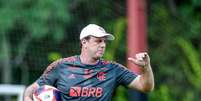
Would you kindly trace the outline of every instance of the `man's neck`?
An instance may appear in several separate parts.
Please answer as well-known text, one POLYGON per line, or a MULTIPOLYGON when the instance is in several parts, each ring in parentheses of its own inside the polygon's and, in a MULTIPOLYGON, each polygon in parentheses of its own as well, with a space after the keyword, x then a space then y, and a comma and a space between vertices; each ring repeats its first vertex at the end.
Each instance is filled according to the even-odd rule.
POLYGON ((100 59, 96 59, 85 54, 81 54, 80 57, 81 63, 86 64, 90 64, 91 65, 96 64, 99 60, 100 59))

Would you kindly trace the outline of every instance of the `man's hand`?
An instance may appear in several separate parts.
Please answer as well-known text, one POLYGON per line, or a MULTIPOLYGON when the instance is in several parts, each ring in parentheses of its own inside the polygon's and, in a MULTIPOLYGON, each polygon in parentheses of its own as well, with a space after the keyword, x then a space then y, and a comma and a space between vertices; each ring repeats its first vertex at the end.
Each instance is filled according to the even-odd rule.
POLYGON ((130 87, 137 90, 144 92, 148 92, 153 90, 154 88, 154 78, 153 73, 151 67, 149 55, 145 52, 143 52, 136 54, 137 55, 133 58, 128 58, 128 60, 129 60, 133 63, 141 67, 142 67, 142 73, 136 77, 137 78, 133 80, 129 85, 129 87, 130 87))
POLYGON ((24 92, 24 97, 23 98, 24 100, 22 101, 33 101, 32 96, 34 91, 39 88, 39 84, 35 82, 34 83, 27 87, 24 92))
POLYGON ((137 55, 133 58, 129 57, 128 60, 129 60, 135 64, 141 67, 146 67, 150 65, 150 60, 149 56, 146 52, 143 52, 136 54, 137 55))

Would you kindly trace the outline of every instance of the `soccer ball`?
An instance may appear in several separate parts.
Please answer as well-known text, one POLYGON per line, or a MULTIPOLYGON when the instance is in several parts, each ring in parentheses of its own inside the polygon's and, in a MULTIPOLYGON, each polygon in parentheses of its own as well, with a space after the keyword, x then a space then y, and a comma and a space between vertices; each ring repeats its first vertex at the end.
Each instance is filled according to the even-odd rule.
POLYGON ((60 92, 59 90, 54 87, 47 85, 46 85, 39 87, 33 94, 33 101, 61 101, 60 92))

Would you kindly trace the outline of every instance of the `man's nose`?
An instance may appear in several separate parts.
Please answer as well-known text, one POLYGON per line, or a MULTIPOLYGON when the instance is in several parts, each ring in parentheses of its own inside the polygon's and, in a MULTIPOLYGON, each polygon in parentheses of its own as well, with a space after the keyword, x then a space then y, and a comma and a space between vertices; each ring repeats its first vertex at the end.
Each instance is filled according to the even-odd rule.
POLYGON ((106 44, 106 42, 104 41, 101 42, 101 47, 105 48, 106 44))

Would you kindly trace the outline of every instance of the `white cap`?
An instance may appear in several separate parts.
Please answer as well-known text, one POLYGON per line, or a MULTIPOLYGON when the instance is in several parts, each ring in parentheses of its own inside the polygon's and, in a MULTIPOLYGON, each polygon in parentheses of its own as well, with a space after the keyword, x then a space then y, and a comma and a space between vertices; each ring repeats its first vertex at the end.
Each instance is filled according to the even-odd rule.
POLYGON ((114 40, 115 38, 112 34, 108 33, 101 27, 95 24, 90 24, 88 25, 82 29, 81 33, 80 34, 80 40, 86 37, 92 35, 90 36, 99 37, 106 37, 108 41, 109 40, 114 40))

